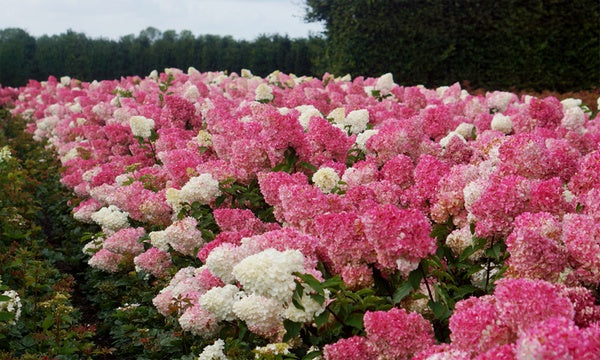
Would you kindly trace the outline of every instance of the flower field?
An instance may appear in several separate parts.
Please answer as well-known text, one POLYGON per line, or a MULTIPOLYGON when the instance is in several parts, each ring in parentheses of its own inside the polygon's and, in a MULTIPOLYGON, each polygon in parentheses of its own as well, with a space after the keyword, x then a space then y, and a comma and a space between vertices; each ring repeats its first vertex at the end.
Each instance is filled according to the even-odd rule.
MULTIPOLYGON (((33 138, 45 141, 62 164, 61 182, 74 193, 72 217, 86 226, 96 225, 100 231, 87 235, 83 250, 89 265, 112 279, 136 278, 148 284, 152 296, 144 303, 196 341, 192 359, 264 358, 274 359, 598 359, 600 343, 600 116, 579 100, 533 97, 498 91, 472 96, 458 84, 434 89, 396 85, 390 73, 377 78, 323 76, 322 80, 275 72, 263 79, 246 70, 231 74, 169 68, 146 76, 87 83, 65 77, 0 91, 0 102, 12 102, 12 114, 26 119, 33 138)), ((12 303, 13 293, 0 299, 0 310, 12 303)), ((121 304, 121 310, 141 305, 121 304)))

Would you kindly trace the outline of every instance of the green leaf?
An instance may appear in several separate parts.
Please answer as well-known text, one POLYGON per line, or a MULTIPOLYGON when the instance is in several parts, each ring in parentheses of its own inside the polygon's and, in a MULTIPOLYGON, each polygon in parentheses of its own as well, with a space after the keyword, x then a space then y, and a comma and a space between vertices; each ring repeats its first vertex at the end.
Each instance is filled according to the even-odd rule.
POLYGON ((301 167, 305 168, 312 171, 312 172, 316 172, 318 169, 313 165, 307 162, 300 162, 298 165, 301 167))
POLYGON ((337 275, 333 277, 326 280, 322 283, 321 284, 322 287, 329 289, 334 289, 338 290, 342 288, 344 286, 344 282, 343 281, 339 275, 337 275))
POLYGON ((149 139, 151 142, 155 142, 159 137, 158 133, 155 131, 157 130, 151 129, 151 134, 149 138, 149 139))
POLYGON ((296 308, 304 311, 305 309, 303 305, 301 303, 299 299, 295 296, 292 297, 292 302, 293 304, 296 308))
POLYGON ((296 279, 294 279, 295 285, 296 283, 295 293, 297 294, 298 298, 302 298, 303 294, 303 287, 301 283, 296 279))
POLYGON ((432 310, 436 319, 443 320, 445 320, 450 317, 451 313, 452 313, 448 307, 444 304, 440 302, 432 302, 431 299, 428 303, 428 305, 432 310))
POLYGON ((14 314, 9 312, 0 312, 0 321, 8 321, 13 319, 14 318, 14 314))
POLYGON ((455 293, 455 298, 461 299, 466 297, 466 295, 472 294, 476 292, 477 290, 478 289, 473 286, 469 285, 463 285, 462 287, 461 285, 455 293))
POLYGON ((500 259, 500 258, 502 254, 502 244, 500 243, 495 243, 494 245, 486 250, 486 255, 494 259, 500 259))
POLYGON ((25 348, 30 348, 34 346, 35 345, 35 341, 31 335, 26 335, 21 341, 22 346, 25 348))
POLYGON ((44 330, 46 330, 50 328, 53 324, 54 322, 54 318, 52 315, 48 315, 43 321, 41 325, 44 330))
POLYGON ((364 326, 363 319, 364 314, 360 313, 352 313, 345 319, 345 323, 350 326, 360 330, 363 330, 364 326))
POLYGON ((327 323, 329 320, 330 313, 327 311, 323 311, 322 313, 318 315, 315 319, 315 324, 318 326, 316 327, 320 327, 327 323))
POLYGON ((323 294, 311 294, 310 297, 316 302, 320 305, 323 305, 325 301, 325 298, 323 294))
POLYGON ((8 296, 4 295, 0 295, 0 302, 10 301, 8 300, 12 299, 8 296))
POLYGON ((322 355, 322 351, 313 351, 308 353, 301 359, 304 360, 311 360, 319 357, 322 355))
POLYGON ((395 305, 402 301, 405 297, 409 295, 413 289, 412 284, 411 286, 410 282, 406 281, 396 289, 393 295, 393 304, 395 305))
POLYGON ((473 254, 477 251, 483 249, 487 243, 487 239, 474 236, 472 237, 473 244, 464 249, 460 256, 459 257, 459 261, 463 261, 473 254))
POLYGON ((449 227, 445 224, 435 224, 430 234, 430 236, 438 239, 439 241, 444 242, 450 231, 449 227))
POLYGON ((416 290, 420 288, 420 284, 422 279, 421 265, 419 265, 419 267, 411 272, 408 277, 408 281, 412 287, 412 288, 416 290))
POLYGON ((296 272, 294 274, 320 294, 323 295, 324 291, 322 286, 320 282, 313 276, 309 274, 301 274, 296 272))
POLYGON ((286 333, 281 341, 286 342, 298 336, 300 332, 302 324, 300 323, 289 320, 285 319, 287 320, 284 320, 284 327, 286 331, 286 333))

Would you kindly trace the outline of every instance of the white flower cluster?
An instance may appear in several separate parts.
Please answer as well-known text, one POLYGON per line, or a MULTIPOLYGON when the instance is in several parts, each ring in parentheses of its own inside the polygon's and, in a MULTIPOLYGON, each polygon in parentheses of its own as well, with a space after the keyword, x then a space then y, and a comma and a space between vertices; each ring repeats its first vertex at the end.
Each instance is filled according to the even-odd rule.
MULTIPOLYGON (((102 119, 106 119, 111 116, 112 111, 111 106, 108 104, 104 102, 99 102, 101 103, 98 103, 92 107, 92 112, 102 119)), ((113 106, 121 106, 118 102, 119 96, 116 96, 109 104, 113 106), (116 104, 114 104, 116 98, 116 104)))
POLYGON ((290 344, 286 343, 270 343, 265 346, 261 347, 256 347, 254 351, 255 355, 255 359, 260 359, 265 357, 270 358, 276 355, 285 355, 289 354, 290 344))
MULTIPOLYGON (((324 311, 325 303, 321 305, 310 297, 310 290, 307 286, 300 301, 305 310, 297 309, 291 302, 296 286, 294 272, 305 272, 303 254, 297 250, 280 251, 270 248, 263 250, 252 243, 252 238, 245 238, 239 247, 227 242, 212 250, 206 261, 206 266, 212 274, 230 285, 210 288, 198 298, 198 305, 213 316, 217 322, 239 319, 245 322, 251 331, 263 336, 274 336, 283 330, 283 320, 288 319, 300 322, 308 322, 324 311), (236 281, 240 285, 231 285, 236 281)), ((174 297, 176 292, 174 287, 169 287, 174 297)))
POLYGON ((192 217, 187 217, 174 222, 164 230, 169 243, 175 250, 185 255, 194 256, 197 250, 201 248, 204 243, 201 232, 197 228, 197 220, 192 217))
POLYGON ((586 132, 584 126, 586 120, 584 111, 578 106, 573 107, 565 108, 563 119, 561 121, 561 126, 572 131, 576 131, 580 133, 586 132))
POLYGON ((439 143, 442 148, 445 148, 450 142, 452 138, 456 136, 457 137, 462 141, 465 143, 466 143, 466 141, 464 137, 459 133, 455 131, 452 131, 448 133, 444 138, 440 139, 439 143))
POLYGON ((466 210, 470 212, 472 205, 480 198, 483 193, 485 189, 485 183, 482 181, 474 181, 469 183, 463 188, 463 192, 464 204, 466 210))
POLYGON ((50 131, 54 129, 60 120, 58 116, 53 115, 44 118, 40 121, 37 122, 37 127, 40 131, 44 132, 46 131, 50 131))
POLYGON ((487 104, 489 109, 494 109, 498 112, 504 112, 508 107, 513 98, 516 98, 516 95, 510 92, 494 91, 486 95, 487 104))
POLYGON ((103 240, 105 240, 101 237, 95 237, 93 238, 87 243, 86 243, 82 249, 82 251, 84 254, 92 256, 93 255, 101 249, 103 248, 103 240))
POLYGON ((312 180, 315 186, 325 193, 329 193, 339 184, 340 178, 333 168, 327 167, 322 167, 315 172, 312 177, 312 180))
POLYGON ((304 129, 307 130, 310 122, 310 119, 314 116, 318 116, 318 117, 322 116, 321 112, 316 108, 312 105, 301 105, 294 108, 299 111, 300 111, 300 115, 298 119, 298 120, 304 129))
POLYGON ((241 259, 243 259, 242 254, 240 254, 240 248, 230 243, 225 243, 212 250, 206 260, 206 265, 209 269, 211 273, 221 279, 225 283, 232 283, 236 280, 233 274, 233 267, 238 264, 241 259))
POLYGON ((132 116, 129 121, 130 127, 134 136, 139 136, 143 138, 147 138, 151 136, 151 130, 154 130, 155 123, 153 119, 150 119, 143 116, 132 116))
POLYGON ((117 123, 122 124, 126 123, 130 118, 132 115, 128 109, 126 108, 118 108, 114 109, 112 117, 117 123))
POLYGON ((475 126, 472 124, 463 122, 458 126, 457 127, 454 131, 460 135, 465 139, 473 138, 472 137, 473 131, 475 130, 475 126))
POLYGON ((11 150, 10 149, 8 145, 6 145, 0 149, 0 163, 6 162, 12 158, 11 150))
POLYGON ((363 151, 366 151, 366 144, 369 138, 370 138, 375 135, 380 131, 376 129, 369 129, 359 134, 356 138, 355 143, 358 148, 363 151))
POLYGON ((256 333, 268 335, 273 333, 282 326, 282 316, 283 307, 277 300, 256 294, 252 294, 234 303, 233 310, 236 316, 243 321, 245 321, 250 330, 256 333))
POLYGON ((271 248, 247 257, 234 266, 232 273, 247 292, 258 294, 266 297, 275 299, 282 303, 290 300, 295 289, 296 285, 294 281, 295 277, 292 273, 304 271, 304 257, 300 251, 296 250, 286 250, 283 253, 271 248))
POLYGON ((71 78, 68 76, 62 76, 60 79, 60 83, 64 86, 69 86, 71 82, 71 78))
POLYGON ((249 79, 253 78, 254 75, 252 73, 249 69, 241 69, 240 75, 244 78, 249 79))
MULTIPOLYGON (((469 226, 466 226, 459 229, 456 229, 449 234, 446 239, 446 244, 451 250, 455 256, 459 256, 465 249, 473 244, 472 235, 469 226)), ((474 253, 467 258, 472 261, 477 261, 484 255, 484 251, 480 249, 474 253)))
POLYGON ((60 160, 63 165, 68 161, 75 158, 79 157, 79 152, 77 147, 73 147, 75 148, 72 148, 62 156, 61 155, 60 160))
MULTIPOLYGON (((326 302, 320 304, 311 297, 310 296, 311 289, 304 285, 303 284, 304 289, 302 298, 300 299, 300 303, 304 308, 304 310, 297 308, 294 304, 289 304, 285 310, 283 316, 285 318, 291 320, 295 322, 302 322, 302 323, 311 321, 314 317, 319 315, 325 310, 326 302)), ((325 290, 325 298, 328 299, 329 297, 329 290, 325 290)))
POLYGON ((198 88, 194 85, 190 85, 185 91, 183 94, 183 97, 188 100, 192 101, 196 101, 200 96, 201 95, 198 88))
POLYGON ((233 320, 236 318, 233 312, 233 306, 235 302, 242 298, 243 292, 240 291, 237 286, 229 284, 223 287, 215 287, 209 290, 200 297, 198 301, 201 306, 212 313, 219 321, 224 320, 233 320))
POLYGON ((208 131, 204 130, 200 130, 196 138, 199 147, 211 147, 212 145, 212 136, 208 131))
POLYGON ((13 319, 9 321, 9 325, 15 325, 20 317, 21 313, 21 308, 22 306, 20 298, 17 292, 13 290, 7 290, 2 293, 3 296, 9 297, 9 299, 5 301, 0 301, 0 311, 12 313, 14 315, 13 319))
POLYGON ((168 251, 169 249, 169 242, 166 231, 165 230, 161 230, 159 231, 154 231, 149 233, 150 242, 152 246, 157 248, 160 250, 164 251, 168 251))
POLYGON ((343 122, 346 117, 345 113, 345 109, 344 107, 340 107, 331 111, 327 116, 328 120, 332 121, 337 124, 343 122))
POLYGON ((580 99, 570 98, 566 98, 561 101, 564 110, 568 110, 568 109, 581 106, 582 102, 582 100, 580 99))
POLYGON ((108 207, 104 207, 96 212, 92 213, 91 218, 92 220, 102 227, 104 232, 108 234, 112 234, 118 230, 129 226, 128 213, 120 210, 117 206, 113 205, 109 205, 108 207))
POLYGON ((264 83, 261 83, 256 87, 255 92, 255 100, 258 101, 269 101, 273 100, 274 97, 272 93, 272 88, 268 85, 264 83))
POLYGON ((222 194, 219 188, 219 182, 213 178, 211 174, 206 173, 195 177, 190 178, 186 184, 180 189, 180 200, 183 202, 192 203, 196 201, 203 205, 208 204, 222 194))
POLYGON ((181 197, 180 190, 173 188, 167 188, 165 192, 166 203, 172 208, 173 212, 173 220, 177 219, 177 217, 179 213, 182 208, 182 205, 184 202, 181 197))
POLYGON ((206 346, 196 360, 226 360, 228 359, 223 352, 225 343, 222 339, 218 339, 211 345, 206 346))
POLYGON ((116 308, 116 310, 125 312, 133 310, 139 307, 141 305, 137 303, 128 304, 130 303, 125 303, 123 306, 116 308))
POLYGON ((379 77, 374 87, 374 89, 380 92, 380 95, 384 96, 389 95, 395 84, 393 79, 393 75, 391 73, 387 73, 379 77))
POLYGON ((512 121, 510 117, 502 114, 497 113, 494 116, 491 123, 491 128, 494 130, 500 131, 504 133, 505 134, 509 134, 512 130, 512 121))
POLYGON ((369 121, 369 115, 368 110, 364 109, 357 110, 351 111, 348 115, 343 118, 339 116, 339 113, 330 114, 330 117, 334 119, 335 125, 350 134, 359 134, 363 132, 367 129, 367 125, 369 121))
POLYGON ((403 276, 407 277, 412 271, 418 268, 419 262, 417 261, 410 260, 403 257, 399 257, 396 261, 396 264, 397 268, 403 276))

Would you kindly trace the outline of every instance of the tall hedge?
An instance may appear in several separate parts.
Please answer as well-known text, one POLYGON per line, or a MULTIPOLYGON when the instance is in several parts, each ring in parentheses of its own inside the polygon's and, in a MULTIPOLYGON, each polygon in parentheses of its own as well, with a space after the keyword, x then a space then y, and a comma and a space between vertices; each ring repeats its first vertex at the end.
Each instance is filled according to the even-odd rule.
POLYGON ((600 1, 596 0, 356 0, 307 0, 307 21, 325 21, 328 44, 328 59, 332 72, 376 76, 392 71, 396 80, 405 84, 444 85, 466 80, 476 87, 503 89, 545 89, 561 91, 589 89, 600 86, 600 1))

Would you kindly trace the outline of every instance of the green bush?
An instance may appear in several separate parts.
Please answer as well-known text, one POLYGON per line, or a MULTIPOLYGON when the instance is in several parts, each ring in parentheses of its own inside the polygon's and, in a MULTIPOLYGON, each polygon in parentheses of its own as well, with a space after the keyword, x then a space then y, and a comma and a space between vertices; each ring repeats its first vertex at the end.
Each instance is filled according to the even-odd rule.
POLYGON ((306 0, 309 8, 307 20, 325 21, 327 31, 329 68, 336 74, 348 73, 379 77, 383 73, 392 72, 397 83, 408 85, 424 84, 428 87, 449 85, 455 82, 468 81, 471 86, 489 89, 546 89, 560 91, 589 89, 600 85, 600 2, 593 0, 537 0, 524 2, 515 0, 464 0, 458 1, 436 0, 306 0))
POLYGON ((75 271, 68 272, 70 264, 79 261, 64 254, 80 252, 81 245, 77 237, 82 229, 70 218, 66 192, 59 182, 59 164, 44 147, 45 144, 36 142, 24 130, 26 125, 24 120, 11 117, 7 110, 0 108, 0 233, 0 312, 0 359, 88 359, 109 351, 95 345, 93 338, 96 334, 95 324, 84 324, 81 311, 75 307, 73 298, 77 295, 75 271), (16 311, 4 311, 8 300, 6 294, 17 294, 21 305, 19 317, 16 311), (63 251, 65 245, 72 250, 63 251))

